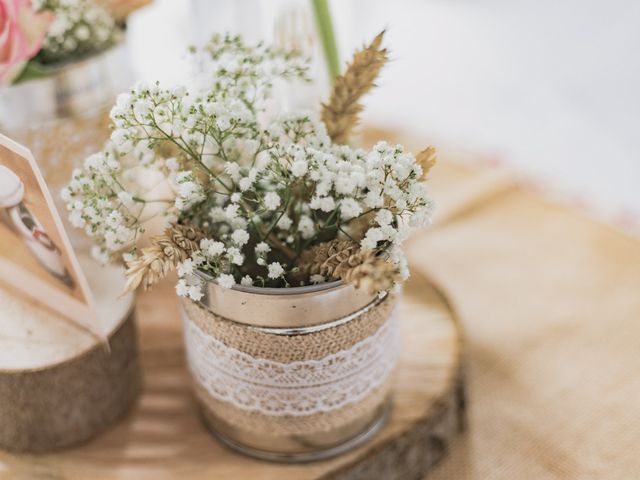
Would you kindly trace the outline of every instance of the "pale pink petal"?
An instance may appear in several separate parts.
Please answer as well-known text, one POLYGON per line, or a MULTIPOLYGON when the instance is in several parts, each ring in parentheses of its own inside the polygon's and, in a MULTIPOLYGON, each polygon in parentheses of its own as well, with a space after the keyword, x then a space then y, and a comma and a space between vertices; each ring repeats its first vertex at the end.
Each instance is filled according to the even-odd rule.
POLYGON ((53 20, 53 16, 52 12, 34 12, 30 6, 24 7, 19 12, 18 22, 24 32, 27 42, 27 54, 29 58, 35 55, 40 49, 47 30, 53 20))
POLYGON ((53 17, 52 12, 34 12, 30 0, 0 0, 0 83, 9 84, 17 77, 24 68, 28 60, 37 54, 41 48, 44 37, 53 17))

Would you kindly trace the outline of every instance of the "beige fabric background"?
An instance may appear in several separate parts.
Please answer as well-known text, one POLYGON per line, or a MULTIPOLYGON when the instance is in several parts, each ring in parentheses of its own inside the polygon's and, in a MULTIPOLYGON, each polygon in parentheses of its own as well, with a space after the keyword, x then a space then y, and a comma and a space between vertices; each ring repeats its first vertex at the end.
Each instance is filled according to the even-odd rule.
POLYGON ((440 207, 433 227, 411 240, 413 268, 427 273, 446 290, 459 310, 466 336, 469 422, 467 432, 457 440, 450 455, 433 471, 428 480, 461 479, 640 479, 640 242, 571 210, 563 208, 509 182, 499 171, 444 164, 435 168, 430 188, 440 207))

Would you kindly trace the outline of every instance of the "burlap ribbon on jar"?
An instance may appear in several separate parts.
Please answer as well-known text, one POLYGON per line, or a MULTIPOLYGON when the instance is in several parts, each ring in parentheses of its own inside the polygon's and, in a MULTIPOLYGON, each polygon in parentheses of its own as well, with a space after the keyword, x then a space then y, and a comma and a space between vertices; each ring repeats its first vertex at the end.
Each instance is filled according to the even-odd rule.
POLYGON ((216 423, 222 422, 234 428, 272 435, 302 435, 331 432, 372 419, 389 397, 399 341, 398 326, 395 312, 396 296, 389 295, 375 301, 345 322, 331 322, 326 328, 302 329, 298 332, 283 334, 271 329, 250 326, 220 317, 190 300, 183 301, 187 356, 197 398, 202 406, 205 418, 216 423))

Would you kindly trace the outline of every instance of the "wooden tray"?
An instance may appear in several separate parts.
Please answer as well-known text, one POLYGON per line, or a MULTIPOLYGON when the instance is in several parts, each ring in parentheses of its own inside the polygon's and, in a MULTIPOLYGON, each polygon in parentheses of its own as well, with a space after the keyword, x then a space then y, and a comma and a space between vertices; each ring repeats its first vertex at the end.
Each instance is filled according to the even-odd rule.
POLYGON ((362 479, 406 480, 421 479, 445 453, 451 440, 461 430, 464 404, 461 345, 461 337, 455 316, 445 297, 427 280, 415 273, 405 288, 401 310, 403 341, 394 410, 387 425, 370 443, 338 458, 304 465, 273 464, 248 458, 226 449, 209 434, 201 422, 191 395, 190 382, 185 365, 177 303, 171 282, 163 284, 151 292, 140 295, 138 309, 141 328, 142 359, 145 375, 145 387, 138 404, 127 418, 100 437, 81 447, 40 456, 27 456, 0 452, 0 478, 23 479, 107 480, 116 479, 154 480, 171 479, 259 480, 362 479))

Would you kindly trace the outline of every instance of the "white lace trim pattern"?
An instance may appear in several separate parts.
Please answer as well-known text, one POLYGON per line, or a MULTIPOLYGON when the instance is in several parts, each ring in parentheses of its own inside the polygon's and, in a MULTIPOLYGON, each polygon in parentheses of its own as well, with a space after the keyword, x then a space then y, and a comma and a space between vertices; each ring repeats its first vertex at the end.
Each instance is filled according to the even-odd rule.
POLYGON ((386 381, 395 366, 399 345, 398 322, 395 311, 375 334, 357 343, 348 349, 337 352, 321 359, 283 363, 254 357, 228 346, 204 332, 195 323, 185 319, 185 338, 188 364, 194 380, 215 398, 229 403, 242 410, 253 411, 272 416, 302 416, 333 411, 362 400, 386 381))

